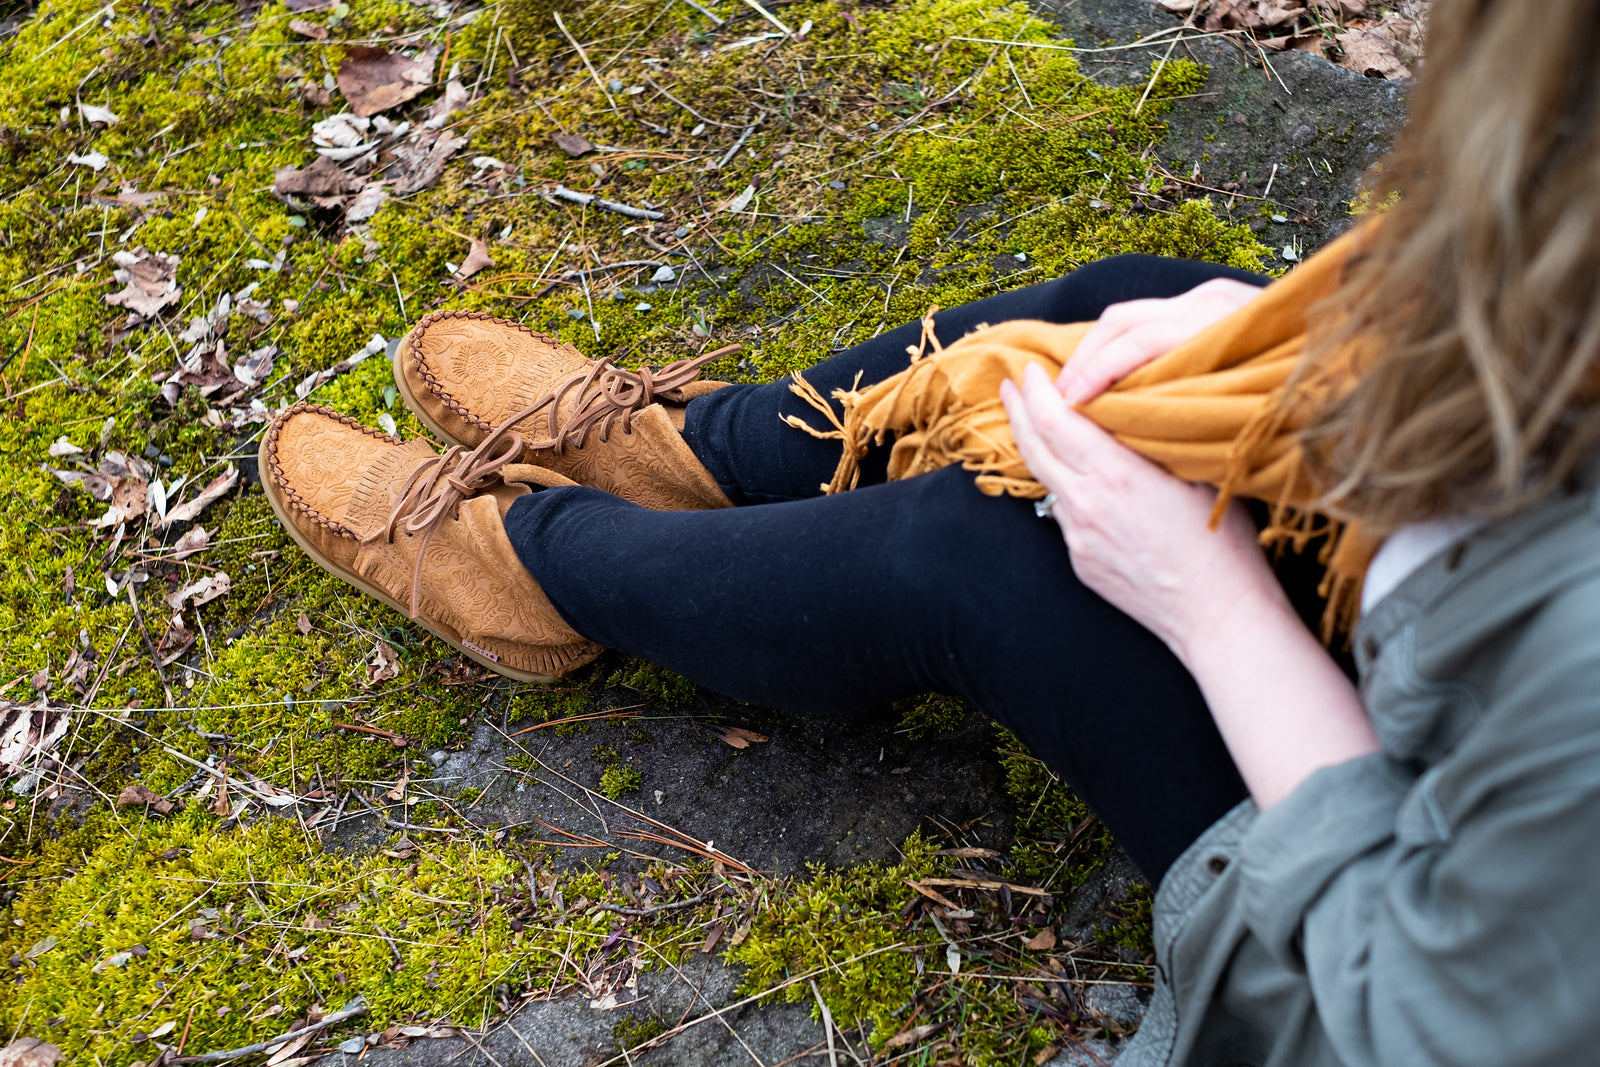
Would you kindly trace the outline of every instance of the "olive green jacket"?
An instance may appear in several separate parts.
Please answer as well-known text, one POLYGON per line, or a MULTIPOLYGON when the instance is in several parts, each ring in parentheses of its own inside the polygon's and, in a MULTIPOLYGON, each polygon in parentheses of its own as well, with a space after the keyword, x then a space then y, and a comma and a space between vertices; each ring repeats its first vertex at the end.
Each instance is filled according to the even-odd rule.
POLYGON ((1158 888, 1154 926, 1160 981, 1142 1029, 1118 1060, 1119 1067, 1448 1065, 1536 1067, 1600 1062, 1600 496, 1591 470, 1581 489, 1490 525, 1425 563, 1363 617, 1354 637, 1362 694, 1385 751, 1321 770, 1264 814, 1247 801, 1216 824, 1179 859, 1158 888))

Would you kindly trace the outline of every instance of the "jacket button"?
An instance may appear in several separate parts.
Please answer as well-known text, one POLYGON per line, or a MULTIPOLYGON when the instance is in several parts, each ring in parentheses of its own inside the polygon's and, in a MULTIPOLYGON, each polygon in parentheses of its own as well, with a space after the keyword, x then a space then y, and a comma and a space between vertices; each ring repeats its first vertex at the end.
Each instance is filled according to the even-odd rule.
POLYGON ((1220 876, 1227 868, 1230 861, 1226 856, 1220 855, 1212 855, 1207 861, 1207 868, 1213 876, 1220 876))
POLYGON ((1368 660, 1375 660, 1378 656, 1380 651, 1380 647, 1377 641, 1373 637, 1369 636, 1363 640, 1362 650, 1368 660))

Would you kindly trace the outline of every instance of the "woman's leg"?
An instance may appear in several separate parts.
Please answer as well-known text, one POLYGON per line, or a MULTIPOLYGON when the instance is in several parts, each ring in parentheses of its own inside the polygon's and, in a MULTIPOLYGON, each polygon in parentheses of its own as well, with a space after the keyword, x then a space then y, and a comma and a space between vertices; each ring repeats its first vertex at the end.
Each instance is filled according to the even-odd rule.
POLYGON ((1157 880, 1180 851, 1246 794, 1194 682, 1162 643, 1077 581, 1056 523, 1037 518, 1029 501, 982 496, 967 471, 951 468, 913 479, 771 506, 696 512, 654 512, 586 487, 549 490, 518 499, 505 519, 516 552, 572 627, 591 640, 655 661, 719 693, 802 714, 848 714, 932 690, 962 696, 1012 729, 1098 813, 1148 877, 1157 880))
MULTIPOLYGON (((787 379, 768 384, 731 386, 689 403, 683 436, 731 500, 738 505, 768 503, 816 496, 820 485, 830 480, 841 454, 838 441, 816 439, 784 424, 781 419, 794 414, 820 429, 827 429, 819 413, 790 392, 787 379)), ((1211 278, 1226 277, 1262 285, 1269 279, 1240 270, 1197 261, 1131 254, 1096 261, 1064 277, 937 312, 934 331, 941 344, 949 344, 979 326, 1024 318, 1064 323, 1096 320, 1107 305, 1133 299, 1176 296, 1211 278)), ((804 371, 807 379, 825 397, 837 388, 849 388, 859 375, 864 386, 883 380, 908 367, 907 349, 921 340, 921 324, 914 321, 863 343, 804 371)), ((883 481, 888 447, 879 449, 862 464, 862 485, 883 481)))

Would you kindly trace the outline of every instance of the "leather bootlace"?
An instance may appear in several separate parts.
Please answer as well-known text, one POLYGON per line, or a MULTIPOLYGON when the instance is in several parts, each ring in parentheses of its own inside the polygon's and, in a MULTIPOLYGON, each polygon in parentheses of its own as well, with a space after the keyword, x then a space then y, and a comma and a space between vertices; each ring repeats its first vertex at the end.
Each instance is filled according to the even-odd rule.
POLYGON ((677 361, 655 371, 647 367, 636 371, 618 367, 609 356, 593 361, 588 369, 576 372, 546 391, 528 407, 507 419, 502 428, 546 412, 543 422, 546 438, 530 443, 534 449, 552 449, 559 455, 569 445, 582 447, 597 426, 603 442, 619 422, 625 432, 631 428, 631 415, 659 399, 682 400, 680 389, 697 378, 703 365, 739 349, 740 345, 729 345, 707 354, 677 361), (563 402, 571 397, 571 411, 564 420, 561 414, 563 402))
POLYGON ((461 504, 503 480, 502 469, 523 451, 524 439, 511 430, 511 421, 502 424, 471 451, 459 445, 422 460, 403 483, 385 525, 360 540, 367 545, 381 540, 392 545, 397 529, 409 536, 420 534, 423 538, 415 557, 409 603, 409 617, 416 619, 426 551, 435 533, 446 519, 456 518, 461 504))

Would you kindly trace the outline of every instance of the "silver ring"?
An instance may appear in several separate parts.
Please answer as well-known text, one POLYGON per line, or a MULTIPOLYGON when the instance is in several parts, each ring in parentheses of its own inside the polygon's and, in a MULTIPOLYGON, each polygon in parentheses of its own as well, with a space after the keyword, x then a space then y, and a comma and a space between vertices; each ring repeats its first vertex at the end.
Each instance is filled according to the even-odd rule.
POLYGON ((1057 494, 1052 491, 1043 498, 1034 502, 1034 509, 1038 518, 1053 518, 1053 508, 1058 500, 1057 494))

